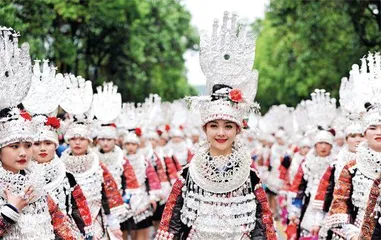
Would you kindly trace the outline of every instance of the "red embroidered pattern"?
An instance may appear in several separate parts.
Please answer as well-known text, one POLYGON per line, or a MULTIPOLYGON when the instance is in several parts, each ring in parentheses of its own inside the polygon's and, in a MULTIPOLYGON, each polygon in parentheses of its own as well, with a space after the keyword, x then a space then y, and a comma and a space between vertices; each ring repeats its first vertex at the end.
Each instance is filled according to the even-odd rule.
POLYGON ((155 170, 152 165, 148 162, 147 161, 146 174, 147 177, 150 190, 160 190, 161 188, 161 186, 159 178, 155 170))
POLYGON ((331 167, 328 167, 321 180, 320 181, 319 185, 315 198, 315 200, 322 201, 326 200, 325 199, 325 195, 327 191, 329 185, 329 181, 332 173, 332 169, 334 169, 330 166, 331 167))
POLYGON ((174 157, 165 157, 164 160, 166 167, 170 180, 174 180, 177 179, 178 175, 177 174, 180 169, 181 171, 181 168, 176 158, 174 157))
POLYGON ((354 161, 349 161, 344 167, 341 173, 337 183, 334 191, 334 195, 331 207, 329 214, 330 216, 336 214, 349 214, 350 209, 349 209, 347 204, 351 196, 350 197, 352 185, 352 177, 349 171, 349 169, 355 165, 357 163, 354 161))
POLYGON ((125 157, 124 169, 123 173, 126 180, 127 189, 135 189, 139 188, 139 184, 136 177, 135 172, 128 159, 126 158, 125 157))
POLYGON ((172 217, 173 213, 173 210, 177 200, 178 196, 181 195, 182 191, 183 184, 181 180, 179 179, 177 179, 173 186, 172 190, 167 201, 163 214, 160 224, 159 230, 166 232, 168 232, 169 228, 170 221, 172 217))
POLYGON ((371 240, 375 229, 377 219, 373 216, 373 212, 376 204, 377 203, 377 199, 380 193, 379 186, 379 185, 381 181, 381 177, 378 177, 373 183, 366 208, 364 217, 364 221, 362 225, 359 237, 359 239, 364 240, 371 240))
MULTIPOLYGON (((299 188, 300 185, 303 179, 304 174, 302 166, 303 165, 301 163, 299 167, 299 168, 296 174, 289 190, 290 191, 296 193, 298 192, 299 188)), ((303 163, 305 161, 301 162, 303 163)))
POLYGON ((104 177, 103 187, 107 200, 110 209, 115 207, 122 206, 124 203, 123 199, 119 191, 116 183, 114 179, 109 171, 105 166, 103 163, 100 163, 101 166, 103 171, 103 179, 104 177))
POLYGON ((167 175, 166 176, 165 171, 161 161, 159 157, 155 154, 155 161, 157 168, 157 174, 160 180, 160 182, 169 182, 167 175))
POLYGON ((266 230, 266 239, 269 240, 276 240, 277 238, 276 232, 274 226, 273 218, 271 210, 268 203, 266 194, 263 188, 260 185, 254 192, 255 195, 262 207, 262 221, 265 226, 266 230))
POLYGON ((51 215, 54 232, 60 239, 70 240, 75 238, 73 235, 71 228, 69 227, 70 225, 69 221, 66 215, 60 211, 57 204, 56 205, 54 201, 48 194, 47 199, 48 207, 50 215, 51 215))
POLYGON ((86 198, 83 193, 79 185, 77 184, 72 192, 72 196, 74 199, 78 208, 80 216, 85 224, 85 226, 91 226, 92 224, 92 219, 90 211, 86 198))

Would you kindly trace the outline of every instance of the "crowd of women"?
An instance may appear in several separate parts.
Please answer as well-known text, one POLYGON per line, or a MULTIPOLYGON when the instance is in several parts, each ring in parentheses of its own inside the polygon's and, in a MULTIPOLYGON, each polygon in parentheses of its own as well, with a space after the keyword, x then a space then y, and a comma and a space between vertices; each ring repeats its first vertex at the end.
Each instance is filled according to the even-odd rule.
POLYGON ((225 12, 221 26, 214 21, 212 33, 202 35, 200 45, 200 64, 207 80, 208 95, 190 97, 170 103, 161 101, 160 95, 150 94, 143 103, 122 103, 121 96, 112 82, 106 82, 93 93, 92 83, 79 76, 57 73, 55 67, 47 60, 31 62, 28 43, 18 44, 19 33, 10 28, 0 26, 0 238, 5 239, 187 239, 277 239, 283 226, 288 239, 381 239, 381 191, 381 57, 379 53, 371 53, 361 61, 361 66, 353 65, 348 78, 342 79, 340 90, 340 109, 336 107, 336 102, 325 90, 315 90, 309 100, 303 101, 295 108, 274 105, 263 117, 258 116, 259 106, 255 101, 259 73, 252 69, 255 53, 255 40, 252 33, 237 23, 237 15, 225 12), (275 230, 274 219, 281 221, 281 227, 275 230))

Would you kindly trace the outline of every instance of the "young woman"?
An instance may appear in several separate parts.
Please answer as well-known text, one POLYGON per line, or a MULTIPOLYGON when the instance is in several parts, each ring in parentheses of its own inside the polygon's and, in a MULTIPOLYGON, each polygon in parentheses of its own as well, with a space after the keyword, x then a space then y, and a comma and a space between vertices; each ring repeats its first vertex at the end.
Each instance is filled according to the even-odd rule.
POLYGON ((101 239, 108 239, 108 234, 113 234, 117 239, 122 239, 122 234, 119 223, 128 218, 128 212, 116 183, 110 172, 100 160, 97 154, 90 148, 91 136, 91 121, 85 120, 79 120, 75 118, 68 128, 65 134, 65 140, 69 142, 70 148, 65 151, 61 158, 68 172, 70 172, 82 189, 87 200, 90 209, 94 230, 94 237, 101 239))
POLYGON ((74 239, 82 238, 73 234, 70 223, 65 215, 60 210, 51 197, 47 195, 44 189, 45 181, 44 174, 38 166, 30 161, 32 157, 32 146, 35 132, 31 122, 31 118, 29 114, 21 111, 17 108, 3 109, 0 113, 0 159, 1 163, 0 172, 0 190, 2 193, 0 197, 0 237, 3 239, 74 239))
POLYGON ((317 235, 319 229, 317 228, 322 225, 323 216, 321 215, 317 216, 317 210, 312 203, 317 193, 319 184, 328 168, 330 167, 333 162, 333 158, 331 153, 334 137, 330 131, 320 130, 316 135, 314 141, 314 149, 307 154, 306 159, 302 164, 294 178, 294 180, 290 189, 289 196, 292 197, 292 205, 289 209, 289 218, 291 223, 299 226, 298 236, 307 237, 317 235))
POLYGON ((60 120, 55 117, 47 117, 43 115, 33 116, 33 121, 39 126, 34 141, 32 148, 33 152, 33 160, 38 163, 38 167, 42 169, 44 173, 45 183, 44 189, 48 192, 61 211, 67 215, 73 225, 74 230, 86 238, 93 236, 92 221, 90 210, 88 206, 87 201, 80 187, 71 173, 67 172, 63 163, 56 154, 56 150, 58 146, 58 130, 60 126, 60 120))
MULTIPOLYGON (((203 120, 208 119, 203 128, 206 134, 208 142, 201 144, 189 166, 183 169, 179 178, 175 183, 165 209, 158 233, 157 239, 187 239, 187 236, 191 239, 247 239, 258 237, 258 239, 276 239, 272 219, 272 214, 267 202, 266 195, 263 189, 259 178, 254 170, 250 169, 251 159, 249 151, 236 138, 240 132, 242 123, 238 120, 240 116, 235 116, 233 112, 223 113, 214 112, 203 116, 203 120)), ((222 86, 216 86, 214 92, 218 91, 222 86)))
POLYGON ((126 158, 126 169, 131 167, 135 174, 137 181, 138 188, 129 189, 127 185, 125 190, 125 194, 130 197, 131 208, 133 212, 134 228, 132 234, 132 239, 141 240, 149 239, 149 227, 153 226, 152 219, 153 213, 156 209, 158 200, 160 200, 161 192, 161 188, 160 181, 152 165, 147 160, 139 148, 140 140, 135 132, 128 132, 124 139, 124 145, 127 153, 126 158))
POLYGON ((379 205, 379 190, 381 166, 381 121, 380 108, 377 106, 373 106, 367 103, 367 111, 363 118, 363 126, 365 141, 359 144, 355 157, 345 165, 336 184, 331 208, 326 223, 326 227, 331 230, 327 238, 336 237, 332 239, 349 239, 353 240, 362 239, 372 240, 381 238, 380 214, 379 205))

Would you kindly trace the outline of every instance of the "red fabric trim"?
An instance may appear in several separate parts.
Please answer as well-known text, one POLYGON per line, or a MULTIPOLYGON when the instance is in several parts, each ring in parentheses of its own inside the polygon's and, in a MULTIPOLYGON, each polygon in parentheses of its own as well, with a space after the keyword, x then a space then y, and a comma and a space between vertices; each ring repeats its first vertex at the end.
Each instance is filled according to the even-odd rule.
POLYGON ((4 236, 4 235, 11 226, 12 224, 4 219, 0 213, 0 237, 4 236))
MULTIPOLYGON (((286 168, 281 164, 279 167, 278 169, 279 171, 279 178, 282 180, 286 181, 288 177, 288 169, 286 168)), ((285 160, 284 159, 282 156, 280 160, 281 162, 281 163, 285 160)))
POLYGON ((69 220, 66 215, 59 210, 58 206, 50 196, 48 194, 47 198, 47 202, 50 215, 51 215, 52 223, 55 235, 59 237, 61 239, 69 239, 67 240, 75 239, 71 230, 69 220))
POLYGON ((92 219, 91 214, 86 198, 83 193, 79 185, 77 184, 72 192, 72 195, 75 201, 78 208, 79 213, 86 227, 87 226, 91 226, 92 224, 92 219))
POLYGON ((304 161, 302 161, 296 174, 289 190, 290 191, 296 193, 298 192, 299 188, 300 185, 303 179, 304 174, 303 170, 302 165, 304 161))
POLYGON ((331 167, 328 167, 326 171, 320 181, 317 192, 314 200, 323 201, 325 200, 325 196, 329 185, 329 181, 332 174, 332 169, 334 169, 330 166, 331 167))
POLYGON ((169 180, 166 174, 165 175, 165 170, 162 163, 160 159, 156 154, 155 152, 154 157, 155 155, 155 161, 157 168, 157 174, 160 180, 160 182, 169 182, 169 180))
POLYGON ((354 161, 349 161, 344 167, 341 173, 337 183, 334 192, 334 196, 330 210, 329 215, 340 214, 349 214, 349 206, 347 205, 351 197, 350 194, 351 194, 352 184, 352 177, 349 171, 349 169, 355 165, 357 163, 354 161))
POLYGON ((123 173, 126 180, 126 183, 127 189, 134 189, 139 188, 139 184, 137 180, 137 178, 135 172, 128 159, 126 158, 125 157, 125 162, 123 166, 124 168, 124 169, 123 173))
POLYGON ((182 188, 184 184, 183 184, 181 180, 177 179, 173 186, 172 190, 168 198, 163 214, 162 218, 160 223, 159 230, 167 232, 169 231, 169 226, 171 218, 172 218, 174 206, 175 206, 178 196, 182 194, 182 188))
POLYGON ((181 168, 177 160, 175 157, 165 157, 164 160, 166 167, 170 180, 173 180, 178 178, 177 172, 178 174, 178 172, 181 168), (178 168, 179 166, 180 168, 178 168))
POLYGON ((124 203, 123 199, 119 191, 116 183, 112 175, 103 163, 99 163, 102 168, 103 172, 103 180, 104 178, 103 185, 103 189, 105 193, 110 210, 112 208, 118 207, 123 205, 124 203))
POLYGON ((266 239, 269 240, 277 240, 277 237, 274 225, 272 213, 267 200, 267 196, 263 188, 262 187, 258 187, 254 192, 254 193, 262 208, 262 221, 265 226, 266 230, 266 239))
POLYGON ((371 240, 375 229, 377 218, 373 217, 373 213, 375 206, 377 203, 377 199, 380 193, 379 184, 380 186, 381 180, 381 176, 374 181, 371 189, 365 213, 364 221, 361 227, 359 238, 359 239, 364 240, 371 240))
POLYGON ((146 174, 148 181, 148 185, 149 183, 150 190, 160 190, 161 188, 161 186, 159 178, 153 166, 147 161, 146 160, 147 164, 146 170, 146 174))

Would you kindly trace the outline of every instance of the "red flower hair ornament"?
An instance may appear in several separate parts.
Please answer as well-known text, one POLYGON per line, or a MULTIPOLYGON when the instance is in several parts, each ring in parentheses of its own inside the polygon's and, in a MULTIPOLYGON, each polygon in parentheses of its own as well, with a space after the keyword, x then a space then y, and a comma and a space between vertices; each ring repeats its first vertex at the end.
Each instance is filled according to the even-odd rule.
POLYGON ((54 129, 58 129, 60 126, 60 120, 58 118, 54 117, 48 117, 46 122, 45 125, 53 127, 54 129))
POLYGON ((237 103, 243 102, 244 101, 243 96, 241 90, 237 89, 233 89, 231 90, 230 90, 229 94, 229 98, 232 102, 237 103))
POLYGON ((142 130, 140 128, 136 128, 135 131, 135 132, 138 137, 142 136, 142 130))

